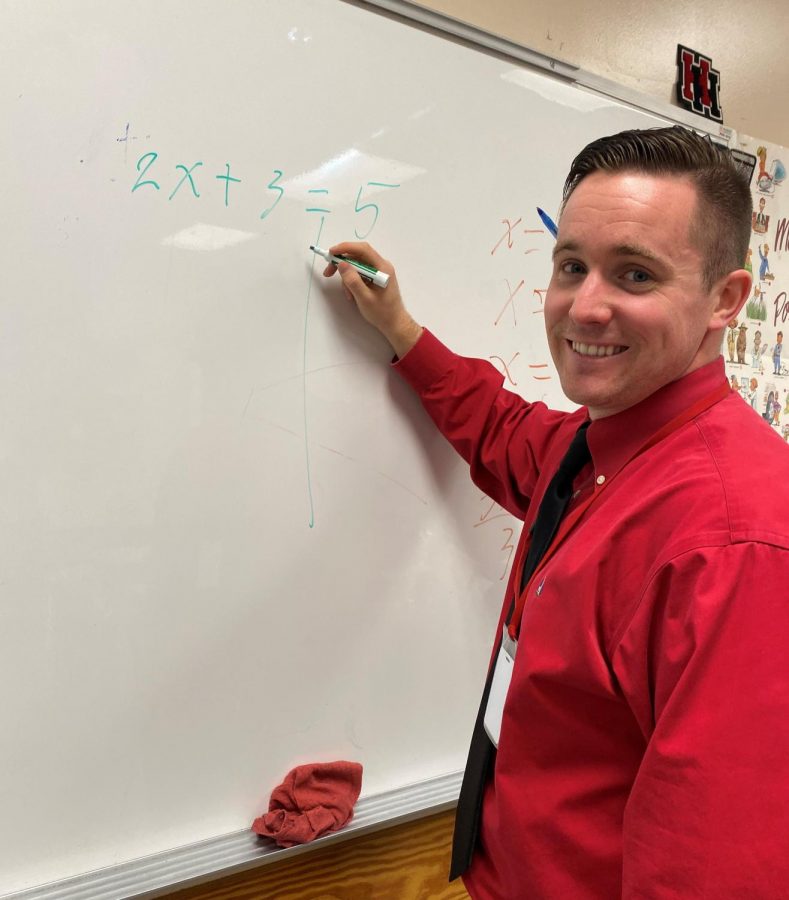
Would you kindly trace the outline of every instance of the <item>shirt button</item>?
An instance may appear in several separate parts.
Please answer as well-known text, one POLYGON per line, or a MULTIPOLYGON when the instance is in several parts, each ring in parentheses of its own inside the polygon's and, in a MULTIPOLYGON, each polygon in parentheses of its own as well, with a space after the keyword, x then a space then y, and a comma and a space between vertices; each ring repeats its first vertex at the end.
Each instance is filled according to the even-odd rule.
POLYGON ((596 483, 599 485, 605 484, 604 483, 606 479, 604 475, 600 475, 596 477, 596 483))

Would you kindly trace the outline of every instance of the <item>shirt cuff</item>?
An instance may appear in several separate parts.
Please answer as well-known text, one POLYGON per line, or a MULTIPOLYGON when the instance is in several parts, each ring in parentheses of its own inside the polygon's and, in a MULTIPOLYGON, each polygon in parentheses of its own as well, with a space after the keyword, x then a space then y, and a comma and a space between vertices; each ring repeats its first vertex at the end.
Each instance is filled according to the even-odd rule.
POLYGON ((442 378, 457 362, 458 357, 434 336, 428 329, 424 328, 421 336, 414 346, 401 358, 395 358, 392 363, 393 369, 413 388, 419 392, 429 388, 442 378))

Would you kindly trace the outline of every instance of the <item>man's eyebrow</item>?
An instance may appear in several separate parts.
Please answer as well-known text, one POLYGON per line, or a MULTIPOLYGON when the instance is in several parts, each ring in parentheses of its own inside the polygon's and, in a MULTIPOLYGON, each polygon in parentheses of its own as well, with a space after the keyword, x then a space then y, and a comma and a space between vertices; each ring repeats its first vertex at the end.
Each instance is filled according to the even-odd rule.
MULTIPOLYGON (((658 263, 665 262, 656 253, 643 246, 635 244, 622 244, 613 248, 614 255, 628 257, 638 257, 658 263)), ((563 252, 578 252, 582 249, 576 241, 568 240, 564 240, 556 243, 552 252, 552 259, 554 259, 563 252)))
POLYGON ((617 256, 635 256, 650 260, 657 263, 662 263, 663 261, 657 254, 645 247, 635 244, 623 244, 613 249, 617 256))
POLYGON ((580 249, 579 245, 575 242, 570 240, 557 241, 557 242, 554 246, 552 253, 552 261, 561 253, 565 251, 576 252, 580 249))

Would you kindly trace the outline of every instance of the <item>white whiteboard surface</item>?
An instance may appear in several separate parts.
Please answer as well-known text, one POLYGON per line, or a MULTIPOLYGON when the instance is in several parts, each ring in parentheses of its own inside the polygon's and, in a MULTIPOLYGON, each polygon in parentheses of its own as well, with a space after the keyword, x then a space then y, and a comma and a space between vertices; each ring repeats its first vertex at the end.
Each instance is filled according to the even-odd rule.
POLYGON ((242 829, 266 807, 270 791, 296 763, 344 758, 363 762, 365 797, 462 769, 518 524, 482 498, 407 388, 388 370, 389 348, 349 308, 336 283, 323 282, 307 248, 364 235, 395 263, 410 310, 455 350, 494 360, 526 396, 568 408, 549 359, 541 315, 552 241, 535 214, 538 204, 555 217, 568 164, 581 146, 604 133, 661 123, 658 119, 506 61, 338 0, 3 2, 0 54, 3 176, 0 428, 0 893, 18 890, 242 829))

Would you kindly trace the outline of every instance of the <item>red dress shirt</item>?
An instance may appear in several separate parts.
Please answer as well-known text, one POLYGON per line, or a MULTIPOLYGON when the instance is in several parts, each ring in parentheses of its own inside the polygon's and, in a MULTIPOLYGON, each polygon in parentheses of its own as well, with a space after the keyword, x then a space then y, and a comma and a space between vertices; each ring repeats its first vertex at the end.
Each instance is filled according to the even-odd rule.
MULTIPOLYGON (((592 462, 575 481, 577 506, 593 491, 602 492, 532 582, 526 600, 493 776, 486 787, 477 852, 463 881, 474 900, 668 900, 775 900, 789 897, 789 497, 789 448, 739 396, 730 393, 643 453, 630 459, 660 428, 726 381, 721 357, 619 414, 593 421, 587 431, 592 462)), ((586 410, 557 413, 503 389, 501 374, 486 361, 458 357, 427 332, 395 368, 417 390, 430 417, 470 465, 474 483, 524 522, 524 536, 536 516, 540 500, 586 410)), ((511 573, 495 638, 514 597, 511 573)))

